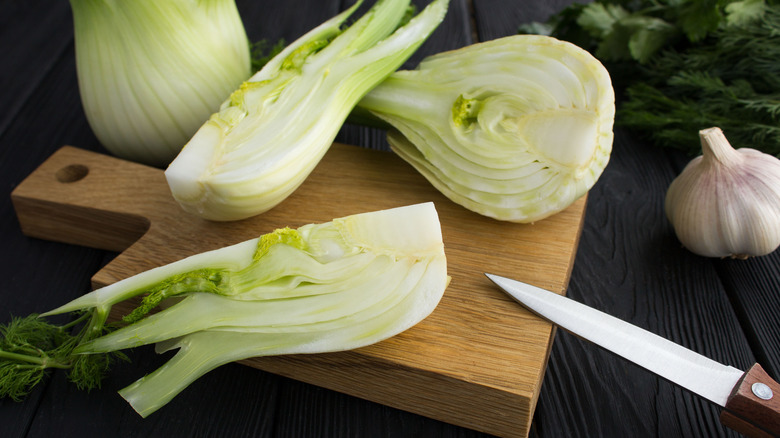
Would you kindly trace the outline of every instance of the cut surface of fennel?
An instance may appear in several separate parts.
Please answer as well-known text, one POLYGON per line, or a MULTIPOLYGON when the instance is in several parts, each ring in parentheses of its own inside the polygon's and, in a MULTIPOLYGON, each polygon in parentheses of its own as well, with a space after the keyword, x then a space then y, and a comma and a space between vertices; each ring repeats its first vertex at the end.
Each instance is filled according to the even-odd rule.
POLYGON ((340 27, 361 2, 312 30, 288 46, 234 92, 189 141, 164 173, 173 196, 185 210, 210 220, 226 221, 244 219, 273 208, 295 191, 316 166, 329 148, 346 118, 363 95, 403 64, 437 27, 446 13, 449 0, 435 0, 403 26, 398 27, 405 17, 410 0, 379 0, 368 12, 343 31, 340 27))
POLYGON ((477 44, 428 57, 414 70, 398 71, 369 92, 358 104, 358 110, 367 110, 393 127, 388 131, 388 141, 395 152, 412 165, 440 191, 455 202, 475 212, 501 220, 526 223, 541 220, 566 208, 583 195, 594 185, 608 163, 612 148, 615 107, 611 80, 604 66, 586 51, 570 43, 544 36, 517 35, 477 44))
MULTIPOLYGON (((413 326, 430 314, 438 304, 449 282, 438 214, 432 202, 342 217, 326 223, 306 225, 296 229, 285 228, 235 245, 199 254, 145 272, 96 290, 44 315, 99 309, 102 315, 113 305, 132 297, 162 295, 162 299, 177 297, 165 309, 150 315, 138 315, 137 321, 80 345, 76 352, 86 354, 103 353, 155 343, 157 351, 179 350, 165 365, 119 392, 140 415, 146 416, 156 411, 198 377, 223 364, 256 356, 329 352, 358 348, 384 340, 413 326)), ((139 307, 150 311, 146 302, 139 307)))

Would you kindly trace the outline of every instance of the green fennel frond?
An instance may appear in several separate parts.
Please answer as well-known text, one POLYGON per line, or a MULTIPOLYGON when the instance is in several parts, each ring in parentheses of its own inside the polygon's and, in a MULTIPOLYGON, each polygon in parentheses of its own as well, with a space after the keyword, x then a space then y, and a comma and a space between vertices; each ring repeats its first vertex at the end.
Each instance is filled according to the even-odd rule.
POLYGON ((24 318, 14 318, 6 325, 0 326, 0 390, 0 397, 9 397, 16 401, 20 400, 32 390, 46 375, 50 368, 67 368, 66 361, 69 349, 74 345, 73 337, 59 327, 40 319, 34 314, 24 318))
POLYGON ((83 312, 71 322, 60 326, 51 323, 34 314, 24 317, 13 317, 9 323, 0 326, 0 398, 10 398, 16 401, 22 400, 38 384, 46 377, 51 369, 62 369, 68 371, 68 379, 73 382, 81 389, 87 390, 98 388, 116 358, 127 359, 123 353, 79 355, 74 353, 75 348, 83 341, 99 336, 105 332, 105 317, 98 310, 91 312, 83 312))

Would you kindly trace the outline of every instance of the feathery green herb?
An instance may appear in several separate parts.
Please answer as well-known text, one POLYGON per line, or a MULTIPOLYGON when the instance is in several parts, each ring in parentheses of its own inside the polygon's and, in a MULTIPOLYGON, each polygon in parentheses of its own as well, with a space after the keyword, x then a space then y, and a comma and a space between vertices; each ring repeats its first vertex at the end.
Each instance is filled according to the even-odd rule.
POLYGON ((122 352, 83 355, 74 353, 74 349, 83 342, 98 337, 105 332, 105 315, 97 310, 91 312, 81 312, 79 316, 71 322, 60 326, 50 323, 35 313, 24 318, 16 317, 6 324, 0 326, 0 398, 8 397, 16 401, 22 400, 39 383, 43 380, 52 369, 60 369, 67 370, 69 380, 76 384, 79 389, 88 390, 98 388, 116 358, 127 359, 122 352))
POLYGON ((521 32, 548 33, 572 42, 591 51, 605 63, 617 88, 624 90, 624 100, 618 106, 616 124, 645 134, 657 145, 681 149, 691 154, 700 153, 698 131, 709 126, 720 126, 737 147, 746 146, 780 156, 780 4, 773 0, 733 0, 681 1, 659 0, 623 1, 597 0, 589 5, 575 5, 566 9, 542 25, 538 23, 520 27, 521 32))

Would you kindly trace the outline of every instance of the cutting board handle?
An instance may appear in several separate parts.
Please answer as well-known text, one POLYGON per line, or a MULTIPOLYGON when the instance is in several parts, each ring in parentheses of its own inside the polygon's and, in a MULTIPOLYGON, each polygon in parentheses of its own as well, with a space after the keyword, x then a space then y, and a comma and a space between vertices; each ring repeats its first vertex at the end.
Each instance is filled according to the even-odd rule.
POLYGON ((163 173, 158 169, 69 146, 63 146, 17 186, 10 196, 23 234, 32 237, 114 251, 123 251, 139 239, 150 228, 150 214, 153 209, 178 209, 176 202, 169 194, 163 173))
MULTIPOLYGON (((301 187, 280 205, 260 215, 238 222, 209 222, 184 211, 172 197, 162 170, 67 146, 60 149, 21 182, 11 195, 22 231, 28 236, 115 251, 120 253, 91 278, 93 287, 100 287, 187 256, 247 240, 282 227, 297 227, 357 213, 433 201, 439 213, 452 280, 437 310, 417 326, 389 340, 360 350, 332 354, 252 359, 244 362, 248 365, 498 436, 527 436, 552 338, 550 326, 527 314, 523 317, 514 302, 493 289, 483 272, 516 273, 519 280, 557 290, 565 290, 584 215, 585 198, 563 212, 533 225, 504 223, 473 213, 448 200, 411 166, 392 153, 335 143, 301 187), (505 341, 523 338, 534 341, 521 343, 505 341)), ((120 316, 133 307, 118 303, 111 311, 120 316)))

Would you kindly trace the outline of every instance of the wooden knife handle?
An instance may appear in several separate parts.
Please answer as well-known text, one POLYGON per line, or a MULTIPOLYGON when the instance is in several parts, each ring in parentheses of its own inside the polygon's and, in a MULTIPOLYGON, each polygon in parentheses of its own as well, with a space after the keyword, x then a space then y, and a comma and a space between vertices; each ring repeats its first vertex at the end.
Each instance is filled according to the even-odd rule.
POLYGON ((770 377, 759 364, 754 364, 736 386, 728 400, 724 410, 721 414, 720 419, 725 426, 750 437, 780 437, 780 385, 770 377))

